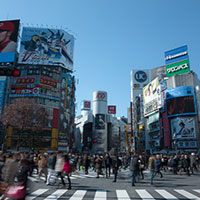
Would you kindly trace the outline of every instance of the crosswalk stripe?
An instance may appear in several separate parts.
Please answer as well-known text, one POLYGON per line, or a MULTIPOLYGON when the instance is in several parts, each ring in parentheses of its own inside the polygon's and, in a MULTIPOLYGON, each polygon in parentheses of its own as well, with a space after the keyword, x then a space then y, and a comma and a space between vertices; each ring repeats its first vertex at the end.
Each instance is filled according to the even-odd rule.
POLYGON ((158 192, 162 197, 164 197, 165 199, 172 200, 176 200, 177 198, 176 197, 165 190, 161 190, 159 189, 154 191, 158 192))
POLYGON ((99 191, 96 191, 94 200, 106 200, 107 194, 107 192, 106 191, 102 191, 98 190, 99 191))
POLYGON ((90 178, 93 178, 97 176, 87 175, 83 175, 90 178))
POLYGON ((146 190, 142 189, 140 190, 136 190, 136 191, 140 197, 144 200, 155 200, 146 190))
POLYGON ((118 200, 130 200, 129 196, 126 190, 116 190, 116 195, 117 193, 118 200))
POLYGON ((200 200, 200 198, 199 197, 188 192, 184 190, 175 190, 176 192, 189 199, 194 199, 192 200, 196 199, 194 200, 200 200))
POLYGON ((81 178, 87 178, 80 175, 72 175, 72 177, 81 178))
POLYGON ((86 190, 77 190, 69 200, 82 200, 86 193, 86 190))
POLYGON ((64 189, 58 189, 57 191, 50 195, 46 198, 44 200, 54 199, 58 199, 68 190, 64 189))
POLYGON ((198 193, 200 193, 200 190, 198 189, 194 189, 192 190, 198 193))
POLYGON ((26 200, 32 200, 39 196, 49 190, 47 189, 39 189, 30 194, 26 197, 26 200))

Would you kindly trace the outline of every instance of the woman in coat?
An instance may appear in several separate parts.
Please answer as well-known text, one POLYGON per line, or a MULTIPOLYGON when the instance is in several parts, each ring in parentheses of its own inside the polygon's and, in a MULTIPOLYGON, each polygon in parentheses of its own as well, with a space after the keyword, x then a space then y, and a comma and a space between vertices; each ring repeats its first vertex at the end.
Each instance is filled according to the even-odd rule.
POLYGON ((66 175, 68 179, 68 185, 69 183, 68 189, 71 189, 71 183, 70 176, 71 168, 70 164, 69 157, 70 156, 66 155, 64 157, 64 164, 63 169, 64 175, 66 175))

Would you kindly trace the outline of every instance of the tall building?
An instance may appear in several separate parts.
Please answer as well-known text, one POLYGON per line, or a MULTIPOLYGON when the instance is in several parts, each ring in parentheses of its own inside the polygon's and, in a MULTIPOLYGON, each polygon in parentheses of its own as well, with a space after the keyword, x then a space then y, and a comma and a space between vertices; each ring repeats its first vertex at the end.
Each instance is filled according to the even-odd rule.
POLYGON ((75 140, 74 134, 75 102, 75 78, 73 75, 73 59, 74 37, 68 33, 62 30, 55 29, 28 27, 23 27, 20 45, 20 50, 15 65, 20 71, 20 77, 14 77, 8 79, 6 92, 7 98, 5 103, 8 104, 12 103, 14 99, 24 98, 33 99, 47 111, 49 115, 47 126, 42 129, 37 135, 40 139, 40 140, 35 139, 34 147, 32 143, 29 131, 21 133, 17 126, 15 127, 8 127, 6 131, 7 137, 7 149, 15 149, 20 135, 20 142, 19 149, 30 149, 31 147, 35 149, 44 151, 49 150, 56 150, 69 151, 69 149, 73 149, 75 140))

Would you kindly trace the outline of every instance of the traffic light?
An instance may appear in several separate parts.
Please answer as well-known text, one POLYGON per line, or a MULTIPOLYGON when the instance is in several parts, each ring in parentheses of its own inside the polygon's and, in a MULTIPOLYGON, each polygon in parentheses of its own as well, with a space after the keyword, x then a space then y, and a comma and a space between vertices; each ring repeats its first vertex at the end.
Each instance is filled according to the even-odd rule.
POLYGON ((0 76, 12 76, 16 77, 20 76, 20 70, 17 69, 12 67, 0 67, 0 76))
POLYGON ((96 143, 98 141, 95 139, 93 139, 93 143, 96 143))

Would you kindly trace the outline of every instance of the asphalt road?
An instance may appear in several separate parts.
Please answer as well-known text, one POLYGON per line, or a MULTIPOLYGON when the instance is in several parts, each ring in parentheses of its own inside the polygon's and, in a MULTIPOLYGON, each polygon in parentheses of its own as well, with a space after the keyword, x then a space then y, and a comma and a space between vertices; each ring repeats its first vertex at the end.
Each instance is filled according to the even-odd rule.
POLYGON ((138 199, 151 200, 155 199, 159 200, 164 199, 173 200, 178 199, 182 200, 189 199, 196 200, 200 200, 200 172, 196 173, 195 175, 187 176, 183 173, 183 175, 174 175, 170 172, 163 172, 163 178, 160 178, 160 176, 156 176, 154 180, 154 184, 150 186, 149 176, 149 172, 145 170, 145 176, 144 180, 138 180, 134 187, 131 184, 129 170, 120 170, 117 182, 113 183, 113 175, 107 179, 102 176, 98 179, 96 177, 96 173, 92 171, 89 172, 89 175, 85 175, 83 171, 78 175, 73 174, 71 178, 72 184, 72 189, 70 190, 67 189, 68 185, 67 179, 65 179, 66 184, 66 188, 63 188, 61 183, 51 186, 47 186, 44 182, 44 177, 38 182, 36 178, 36 174, 29 178, 28 187, 28 194, 26 198, 27 200, 36 199, 41 200, 45 199, 88 200, 129 200, 133 199, 140 200, 138 199))

